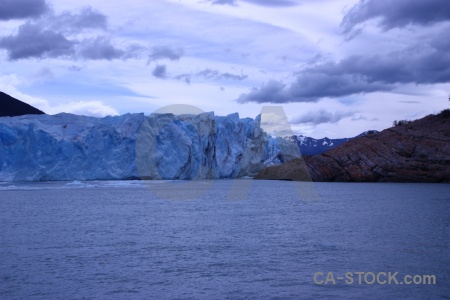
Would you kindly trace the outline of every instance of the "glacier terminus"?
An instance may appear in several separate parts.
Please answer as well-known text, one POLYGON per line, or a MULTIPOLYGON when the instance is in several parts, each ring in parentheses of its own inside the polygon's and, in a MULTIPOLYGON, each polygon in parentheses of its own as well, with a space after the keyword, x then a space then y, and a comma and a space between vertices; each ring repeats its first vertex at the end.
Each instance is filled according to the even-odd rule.
POLYGON ((254 119, 248 118, 240 119, 237 113, 226 116, 216 116, 211 111, 196 115, 152 114, 148 116, 142 114, 129 114, 99 118, 62 113, 55 115, 30 115, 0 118, 0 181, 104 180, 125 179, 204 179, 237 178, 254 175, 264 167, 279 164, 299 156, 300 153, 296 144, 280 137, 272 137, 261 129, 261 114, 254 119))

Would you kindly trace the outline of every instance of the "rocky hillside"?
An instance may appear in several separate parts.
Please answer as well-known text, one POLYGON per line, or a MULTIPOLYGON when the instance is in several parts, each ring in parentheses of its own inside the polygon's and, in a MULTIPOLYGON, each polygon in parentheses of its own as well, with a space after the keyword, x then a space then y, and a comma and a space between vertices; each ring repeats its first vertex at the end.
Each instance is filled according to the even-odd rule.
POLYGON ((32 114, 45 114, 41 111, 28 104, 14 98, 5 93, 0 92, 0 117, 10 116, 9 117, 25 115, 32 114))
POLYGON ((322 154, 303 159, 296 159, 279 166, 266 168, 256 175, 255 179, 271 179, 302 180, 325 181, 356 182, 450 182, 450 110, 445 110, 437 115, 433 115, 411 122, 401 122, 401 124, 378 133, 374 133, 353 139, 341 145, 322 154))

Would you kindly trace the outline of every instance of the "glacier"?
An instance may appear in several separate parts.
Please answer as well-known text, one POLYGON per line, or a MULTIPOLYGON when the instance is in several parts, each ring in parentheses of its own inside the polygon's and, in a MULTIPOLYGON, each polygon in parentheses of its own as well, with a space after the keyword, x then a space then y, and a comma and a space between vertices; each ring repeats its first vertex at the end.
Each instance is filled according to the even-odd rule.
POLYGON ((240 119, 237 113, 226 116, 215 116, 213 111, 196 115, 152 114, 148 116, 141 114, 129 114, 99 118, 62 113, 55 115, 30 115, 0 118, 0 181, 104 180, 141 179, 169 180, 174 179, 205 179, 236 178, 254 175, 264 167, 283 163, 300 155, 297 145, 280 137, 271 137, 261 127, 261 116, 240 119))

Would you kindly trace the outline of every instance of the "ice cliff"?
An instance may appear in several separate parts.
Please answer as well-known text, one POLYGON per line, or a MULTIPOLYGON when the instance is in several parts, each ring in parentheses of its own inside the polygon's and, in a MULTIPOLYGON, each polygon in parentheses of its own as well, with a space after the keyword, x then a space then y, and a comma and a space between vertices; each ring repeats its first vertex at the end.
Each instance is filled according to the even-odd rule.
POLYGON ((237 113, 225 117, 215 116, 212 112, 197 115, 153 114, 149 116, 142 114, 129 114, 113 117, 97 118, 68 114, 9 117, 0 118, 0 181, 84 180, 137 179, 193 179, 236 178, 255 174, 266 166, 275 165, 293 158, 299 155, 298 146, 283 139, 270 137, 261 129, 259 115, 255 120, 248 118, 240 119, 237 113))

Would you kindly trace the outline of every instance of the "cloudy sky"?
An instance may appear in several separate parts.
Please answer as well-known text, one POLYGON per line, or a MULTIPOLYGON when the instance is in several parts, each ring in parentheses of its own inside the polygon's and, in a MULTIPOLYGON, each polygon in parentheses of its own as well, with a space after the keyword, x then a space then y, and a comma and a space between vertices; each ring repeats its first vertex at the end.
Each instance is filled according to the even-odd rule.
POLYGON ((370 129, 384 129, 399 119, 414 119, 449 107, 450 79, 450 6, 448 0, 148 0, 111 1, 107 0, 0 0, 0 90, 52 114, 63 112, 100 116, 140 112, 148 114, 166 105, 187 104, 222 115, 238 112, 241 117, 256 117, 265 106, 282 105, 295 133, 316 137, 350 137, 370 129))

